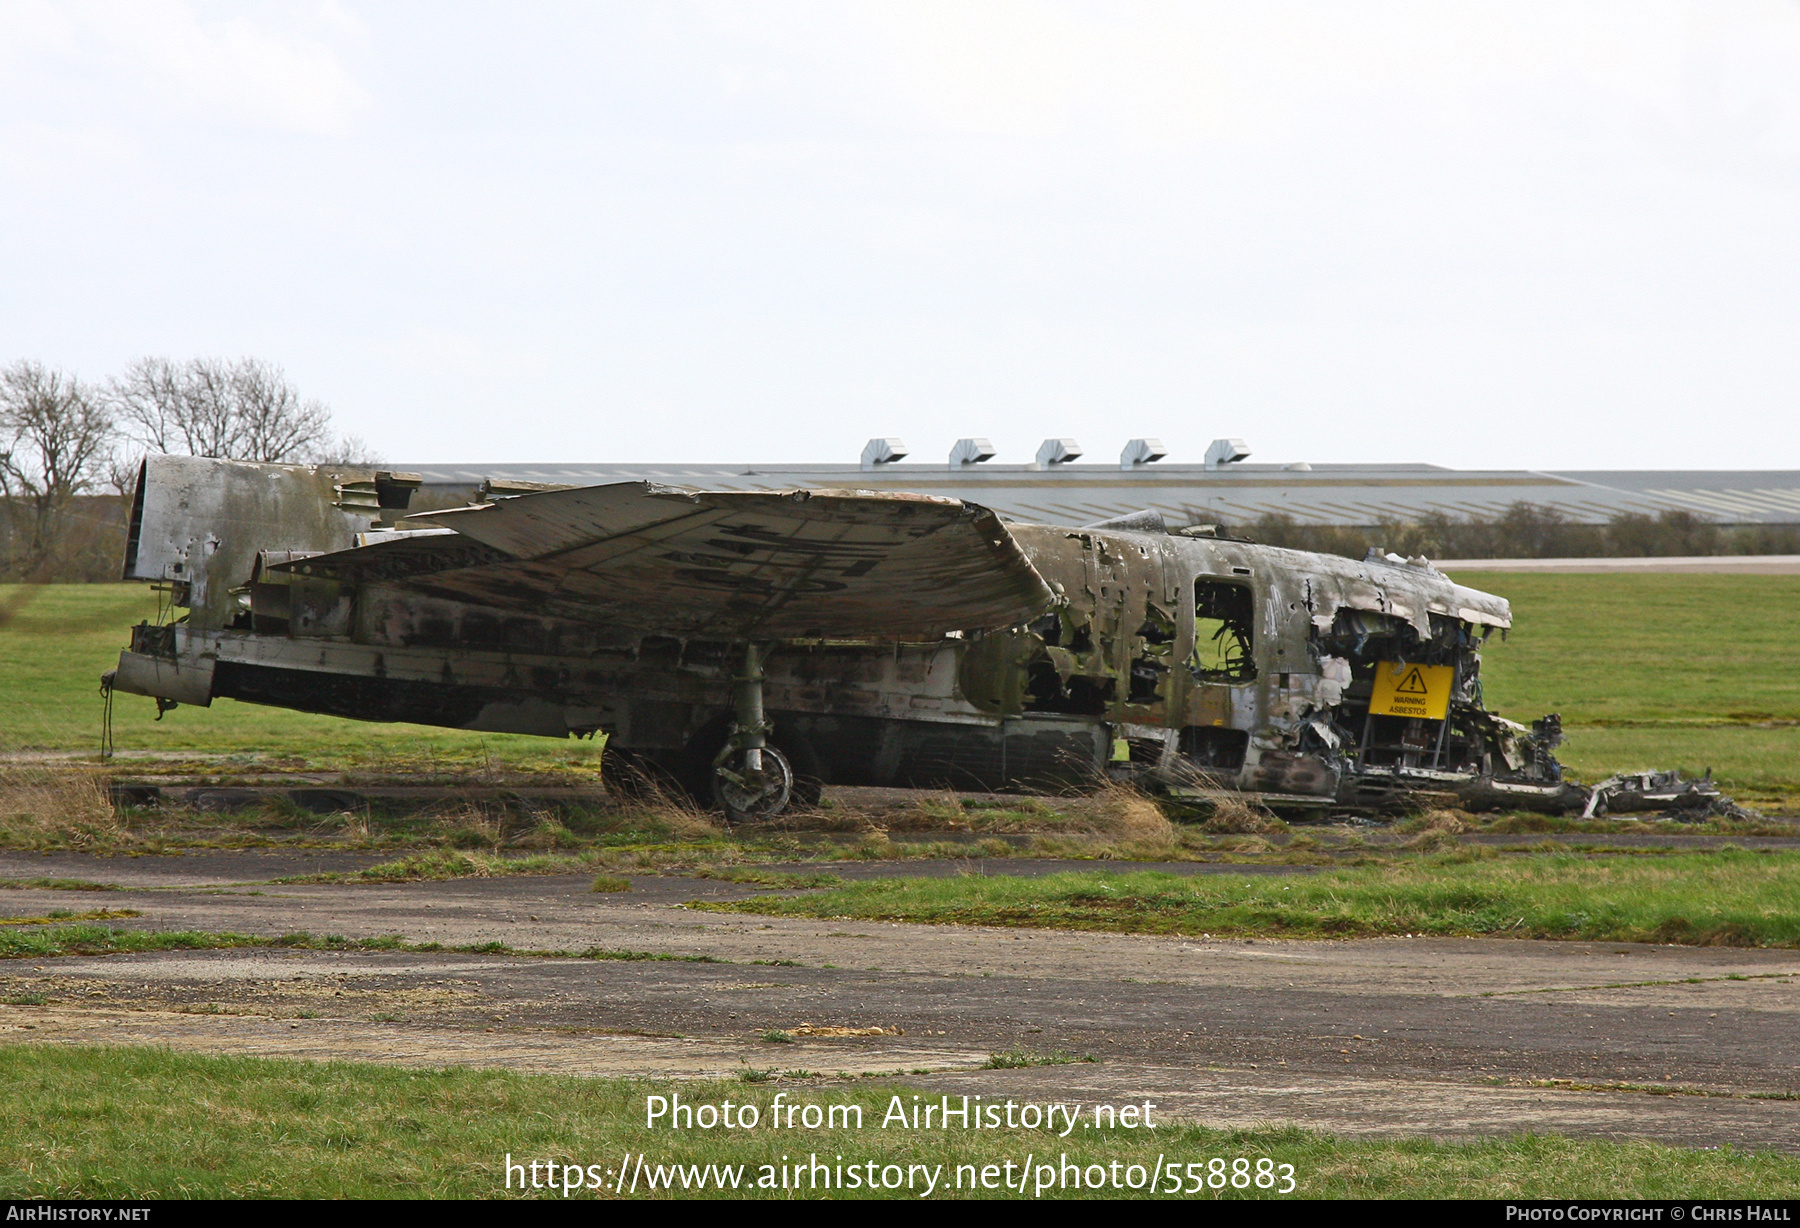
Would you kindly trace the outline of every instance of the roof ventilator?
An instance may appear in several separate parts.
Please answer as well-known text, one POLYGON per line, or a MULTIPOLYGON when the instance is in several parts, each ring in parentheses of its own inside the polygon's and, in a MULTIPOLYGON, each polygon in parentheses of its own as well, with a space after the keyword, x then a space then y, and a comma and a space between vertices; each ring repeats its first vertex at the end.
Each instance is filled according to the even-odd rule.
POLYGON ((988 439, 976 437, 959 439, 949 454, 949 469, 954 470, 967 469, 976 464, 983 463, 993 458, 997 454, 996 450, 988 439))
POLYGON ((1220 469, 1225 465, 1239 462, 1247 458, 1251 453, 1244 441, 1239 438, 1221 438, 1212 442, 1205 455, 1205 467, 1210 470, 1220 469))
POLYGON ((908 454, 908 450, 901 439, 893 437, 877 437, 869 440, 861 454, 861 469, 865 472, 874 471, 883 465, 895 463, 905 458, 908 454))
POLYGON ((1168 451, 1160 440, 1149 438, 1131 439, 1122 451, 1120 457, 1120 469, 1126 471, 1131 471, 1141 466, 1159 461, 1168 455, 1168 451))

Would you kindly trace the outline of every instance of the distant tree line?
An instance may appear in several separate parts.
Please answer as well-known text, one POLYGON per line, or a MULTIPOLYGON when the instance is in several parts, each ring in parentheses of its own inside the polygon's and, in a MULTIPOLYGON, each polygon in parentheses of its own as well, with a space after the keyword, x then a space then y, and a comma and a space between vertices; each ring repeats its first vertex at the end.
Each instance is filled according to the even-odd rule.
POLYGON ((1724 525, 1690 511, 1669 509, 1655 515, 1621 512, 1603 524, 1578 523, 1556 508, 1518 501, 1493 518, 1465 517, 1432 512, 1412 521, 1363 526, 1302 525, 1286 514, 1267 514, 1242 528, 1242 535, 1269 545, 1362 558, 1371 547, 1409 557, 1421 555, 1431 559, 1467 558, 1646 557, 1773 554, 1800 554, 1800 524, 1724 525))
POLYGON ((132 486, 141 456, 153 452, 271 462, 364 465, 379 463, 359 439, 334 435, 329 410, 318 401, 303 398, 279 367, 259 359, 175 361, 145 357, 130 364, 123 373, 97 383, 25 359, 0 368, 0 580, 32 582, 109 580, 118 578, 132 486))

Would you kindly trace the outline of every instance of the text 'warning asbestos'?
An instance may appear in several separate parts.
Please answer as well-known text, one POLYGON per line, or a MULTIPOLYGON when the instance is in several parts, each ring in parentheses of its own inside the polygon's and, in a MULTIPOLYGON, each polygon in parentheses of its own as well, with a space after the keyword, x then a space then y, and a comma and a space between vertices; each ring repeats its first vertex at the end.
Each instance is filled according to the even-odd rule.
POLYGON ((1425 665, 1384 661, 1377 664, 1370 710, 1373 714, 1441 720, 1445 718, 1454 678, 1454 667, 1425 665))

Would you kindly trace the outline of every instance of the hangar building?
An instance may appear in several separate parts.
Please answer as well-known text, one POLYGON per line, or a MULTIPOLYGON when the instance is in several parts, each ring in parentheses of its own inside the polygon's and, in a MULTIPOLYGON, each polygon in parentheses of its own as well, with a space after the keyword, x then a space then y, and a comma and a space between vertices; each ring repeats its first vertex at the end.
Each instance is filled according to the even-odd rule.
POLYGON ((860 462, 847 464, 469 464, 396 466, 421 475, 435 506, 470 496, 481 482, 588 486, 636 479, 714 489, 862 488, 939 494, 982 504, 1016 520, 1082 525, 1149 508, 1160 512, 1170 524, 1214 522, 1245 525, 1268 513, 1284 514, 1303 524, 1359 526, 1411 521, 1434 511, 1456 517, 1492 518, 1517 502, 1555 509, 1576 523, 1604 523, 1619 513, 1686 510, 1727 525, 1800 523, 1800 470, 1607 470, 1593 471, 1462 470, 1427 464, 1256 464, 1241 440, 1217 440, 1202 463, 1169 462, 1155 440, 1132 440, 1115 463, 1088 462, 1074 439, 1047 439, 1033 464, 996 464, 985 439, 960 440, 948 459, 934 462, 910 456, 900 439, 872 439, 860 462))

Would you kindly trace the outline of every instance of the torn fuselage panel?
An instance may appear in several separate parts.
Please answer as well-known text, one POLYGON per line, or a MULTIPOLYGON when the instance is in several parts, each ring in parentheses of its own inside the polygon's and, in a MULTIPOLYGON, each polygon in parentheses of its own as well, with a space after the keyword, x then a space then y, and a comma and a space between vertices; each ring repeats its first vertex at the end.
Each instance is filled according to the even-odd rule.
POLYGON ((1023 667, 1034 683, 1004 693, 1024 710, 1081 707, 1122 724, 1173 729, 1181 754, 1158 758, 1157 773, 1198 771, 1214 782, 1272 794, 1357 799, 1356 779, 1372 772, 1388 783, 1414 773, 1426 773, 1440 789, 1446 777, 1517 776, 1554 782, 1560 776, 1551 759, 1482 708, 1478 647, 1489 631, 1512 622, 1505 600, 1456 585, 1427 566, 1310 555, 1222 539, 1013 528, 1035 563, 1066 597, 1056 616, 1034 628, 1044 644, 1012 638, 1006 660, 1023 667), (1370 709, 1377 674, 1402 664, 1418 666, 1392 685, 1436 687, 1424 700, 1405 694, 1370 709))

